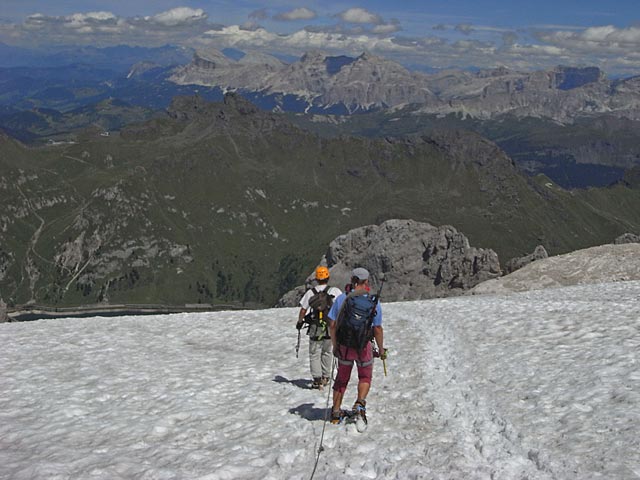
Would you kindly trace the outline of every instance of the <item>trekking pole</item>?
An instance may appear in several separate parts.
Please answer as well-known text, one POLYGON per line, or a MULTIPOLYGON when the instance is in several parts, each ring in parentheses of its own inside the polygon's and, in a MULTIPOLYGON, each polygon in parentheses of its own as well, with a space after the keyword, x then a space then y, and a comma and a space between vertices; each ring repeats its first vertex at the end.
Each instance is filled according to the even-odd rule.
POLYGON ((386 357, 381 361, 383 362, 383 366, 385 378, 387 375, 387 370, 386 361, 386 357))
POLYGON ((298 335, 296 349, 296 358, 298 358, 299 348, 300 348, 301 334, 301 329, 298 329, 298 335))

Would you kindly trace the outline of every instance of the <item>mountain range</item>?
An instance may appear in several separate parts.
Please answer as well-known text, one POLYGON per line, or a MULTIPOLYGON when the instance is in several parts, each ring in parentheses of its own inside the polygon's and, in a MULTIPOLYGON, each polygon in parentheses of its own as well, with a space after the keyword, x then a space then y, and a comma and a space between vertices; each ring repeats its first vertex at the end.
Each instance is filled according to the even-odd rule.
POLYGON ((129 124, 162 115, 176 95, 196 95, 211 101, 222 101, 225 92, 233 90, 264 110, 290 112, 292 120, 306 130, 333 137, 346 133, 376 138, 428 133, 437 129, 471 130, 491 140, 503 149, 528 176, 542 173, 566 189, 606 186, 622 179, 627 170, 640 164, 640 148, 637 143, 640 122, 637 118, 638 78, 608 80, 599 68, 558 67, 547 71, 517 72, 502 68, 479 71, 444 71, 428 74, 410 71, 394 62, 366 53, 358 57, 332 56, 312 51, 290 64, 270 55, 232 50, 189 50, 170 47, 147 49, 125 47, 104 49, 81 48, 62 50, 42 60, 43 52, 9 52, 14 56, 7 59, 7 49, 0 46, 0 57, 7 60, 0 72, 0 128, 14 137, 29 144, 70 140, 75 130, 91 126, 114 132, 129 124), (23 59, 17 67, 14 57, 23 59))
POLYGON ((4 207, 0 215, 0 292, 8 306, 35 303, 56 306, 102 303, 267 306, 305 279, 332 240, 350 229, 399 218, 453 226, 465 234, 474 247, 494 249, 502 260, 527 253, 542 243, 552 255, 607 242, 624 233, 640 231, 640 191, 634 174, 607 188, 566 191, 544 177, 524 177, 510 158, 492 142, 470 131, 451 130, 411 136, 376 138, 352 137, 327 138, 298 127, 284 114, 262 111, 238 95, 228 94, 222 102, 209 102, 198 96, 176 97, 165 114, 109 133, 95 127, 79 131, 67 141, 40 147, 29 147, 4 134, 0 139, 0 200, 4 207))
POLYGON ((475 72, 461 71, 444 71, 433 74, 412 72, 395 62, 366 52, 356 58, 329 56, 320 52, 307 53, 296 62, 287 65, 274 57, 266 55, 250 55, 234 60, 215 50, 197 51, 191 63, 175 70, 169 79, 181 85, 192 84, 251 92, 259 92, 263 96, 273 98, 278 107, 287 110, 287 103, 294 99, 305 104, 305 111, 350 113, 419 103, 421 113, 443 114, 458 113, 479 118, 493 118, 507 113, 519 117, 544 117, 568 124, 579 116, 605 113, 636 120, 640 119, 640 77, 609 81, 598 67, 579 68, 559 66, 548 71, 518 72, 503 67, 475 72))

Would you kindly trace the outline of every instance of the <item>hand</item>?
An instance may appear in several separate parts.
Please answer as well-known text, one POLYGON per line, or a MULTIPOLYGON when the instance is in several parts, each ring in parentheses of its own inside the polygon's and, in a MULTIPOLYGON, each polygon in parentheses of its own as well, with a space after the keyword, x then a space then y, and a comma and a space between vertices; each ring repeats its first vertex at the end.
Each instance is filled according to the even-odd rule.
POLYGON ((303 321, 305 320, 298 320, 297 325, 296 323, 296 328, 297 330, 301 330, 305 322, 303 321))
POLYGON ((387 359, 387 349, 382 348, 379 353, 379 355, 380 359, 384 361, 385 360, 387 359))
POLYGON ((337 358, 339 358, 339 349, 337 345, 334 345, 333 348, 333 355, 337 358))

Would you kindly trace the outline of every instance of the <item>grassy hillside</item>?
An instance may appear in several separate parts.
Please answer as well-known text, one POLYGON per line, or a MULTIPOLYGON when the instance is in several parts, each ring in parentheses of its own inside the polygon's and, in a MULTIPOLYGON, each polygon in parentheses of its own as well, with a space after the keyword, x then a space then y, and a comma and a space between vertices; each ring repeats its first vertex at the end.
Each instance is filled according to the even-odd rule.
POLYGON ((99 129, 85 130, 74 143, 30 149, 5 136, 0 139, 0 201, 4 207, 0 217, 0 295, 10 304, 36 303, 63 306, 101 302, 267 306, 309 274, 331 240, 348 229, 393 218, 410 218, 438 225, 451 224, 468 236, 473 246, 494 248, 503 260, 531 251, 540 242, 553 254, 606 242, 627 231, 640 231, 640 191, 624 186, 570 193, 545 180, 535 182, 520 175, 511 160, 496 146, 476 134, 460 132, 434 132, 428 136, 378 139, 349 137, 324 138, 293 126, 281 115, 260 112, 243 100, 229 96, 224 103, 209 104, 197 97, 177 98, 165 117, 128 127, 105 138, 99 129))
POLYGON ((452 114, 443 116, 419 113, 413 106, 404 109, 377 112, 346 117, 290 115, 293 122, 324 136, 331 137, 346 133, 379 138, 390 135, 422 134, 445 129, 461 129, 473 131, 493 141, 511 157, 522 171, 532 175, 543 173, 565 188, 583 188, 591 186, 606 186, 619 180, 627 169, 640 165, 640 148, 637 139, 640 134, 640 122, 604 115, 577 117, 573 123, 561 125, 551 119, 539 118, 523 118, 506 115, 496 119, 482 119, 452 114))

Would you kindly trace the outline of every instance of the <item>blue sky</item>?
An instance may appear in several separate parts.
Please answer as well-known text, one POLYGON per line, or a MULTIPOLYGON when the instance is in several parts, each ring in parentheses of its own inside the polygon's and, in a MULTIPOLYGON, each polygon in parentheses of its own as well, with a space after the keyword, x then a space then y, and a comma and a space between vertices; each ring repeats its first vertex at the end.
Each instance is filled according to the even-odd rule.
POLYGON ((636 0, 543 0, 522 2, 501 0, 363 1, 301 1, 275 0, 270 2, 211 0, 1 0, 0 21, 0 41, 12 45, 28 46, 73 44, 105 46, 119 44, 144 45, 180 44, 197 48, 235 48, 296 56, 313 49, 335 54, 356 55, 365 51, 387 57, 414 68, 443 67, 493 67, 502 65, 520 69, 536 69, 559 65, 596 65, 611 73, 640 74, 640 1, 636 0))

